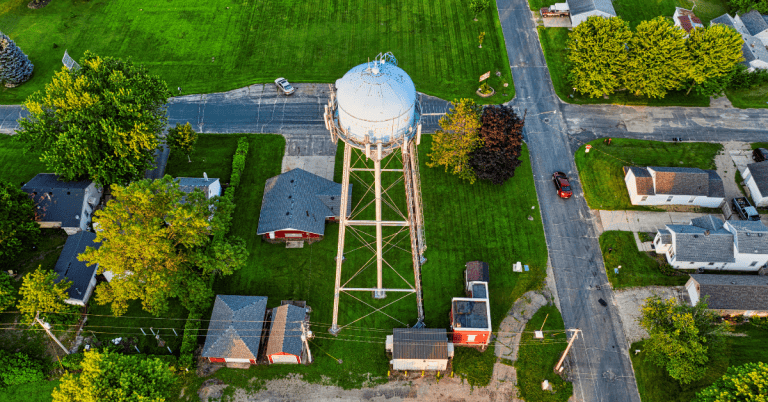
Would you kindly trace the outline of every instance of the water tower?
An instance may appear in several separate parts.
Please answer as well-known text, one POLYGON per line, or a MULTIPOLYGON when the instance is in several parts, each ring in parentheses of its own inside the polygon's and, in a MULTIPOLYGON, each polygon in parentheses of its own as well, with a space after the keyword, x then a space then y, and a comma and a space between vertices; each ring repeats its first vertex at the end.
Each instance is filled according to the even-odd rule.
MULTIPOLYGON (((357 201, 349 216, 341 215, 336 263, 333 321, 329 332, 336 334, 343 328, 410 295, 416 295, 418 327, 423 325, 424 316, 421 283, 421 265, 426 261, 422 255, 426 249, 421 201, 417 148, 421 134, 421 112, 414 84, 406 72, 397 66, 397 61, 391 53, 378 55, 374 60, 354 67, 338 80, 325 111, 324 119, 333 141, 342 140, 345 145, 340 211, 346 211, 350 202, 348 195, 351 175, 359 184, 355 188, 365 188, 365 195, 357 201), (339 326, 339 307, 341 292, 373 308, 370 313, 339 326), (398 273, 385 256, 409 248, 413 272, 413 282, 405 278, 411 275, 398 273), (354 296, 352 292, 371 292, 374 299, 384 299, 389 292, 399 294, 396 300, 377 308, 354 296), (361 286, 360 273, 373 267, 375 261, 377 283, 369 285, 367 281, 361 286), (360 251, 370 254, 370 258, 350 263, 345 254, 360 251), (397 286, 384 286, 384 271, 391 275, 390 269, 397 274, 397 286), (351 232, 358 243, 352 250, 345 242, 347 232, 351 232), (346 264, 358 264, 344 268, 355 274, 342 283, 342 267, 346 264), (397 244, 398 235, 404 245, 410 235, 410 247, 402 247, 397 244), (399 192, 404 184, 404 196, 399 192)), ((388 317, 403 322, 385 313, 388 317)))

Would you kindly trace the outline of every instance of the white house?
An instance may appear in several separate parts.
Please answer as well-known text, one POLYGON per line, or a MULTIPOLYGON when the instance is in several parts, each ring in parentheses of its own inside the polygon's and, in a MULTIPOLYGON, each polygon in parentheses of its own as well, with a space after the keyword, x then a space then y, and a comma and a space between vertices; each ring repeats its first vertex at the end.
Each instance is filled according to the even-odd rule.
POLYGON ((665 255, 667 262, 675 269, 694 269, 736 271, 757 271, 768 263, 768 228, 759 221, 723 220, 713 215, 707 216, 693 219, 690 225, 666 225, 666 229, 659 230, 654 240, 655 249, 657 253, 665 255))
POLYGON ((698 28, 704 28, 702 21, 690 10, 685 9, 680 7, 676 7, 676 11, 673 15, 674 25, 682 29, 687 33, 690 33, 693 29, 698 28))
POLYGON ((102 194, 102 189, 97 187, 93 182, 85 180, 79 181, 59 181, 59 175, 43 173, 37 175, 22 187, 22 191, 26 192, 33 200, 35 204, 35 218, 41 228, 61 228, 69 235, 86 230, 91 222, 93 210, 99 204, 102 194))
POLYGON ((702 298, 706 297, 708 308, 716 311, 722 315, 742 315, 747 317, 768 316, 768 276, 744 275, 727 275, 693 274, 685 285, 691 304, 695 306, 702 298))
POLYGON ((598 16, 606 18, 615 17, 616 13, 613 7, 611 0, 567 0, 567 3, 570 10, 570 15, 572 26, 574 28, 592 16, 598 16))
POLYGON ((745 183, 748 187, 753 201, 757 207, 768 207, 768 161, 748 164, 743 174, 743 178, 745 183))
POLYGON ((688 205, 713 208, 719 207, 724 200, 724 188, 722 180, 714 170, 704 170, 696 168, 662 167, 641 167, 625 166, 624 169, 626 186, 629 194, 630 200, 633 205, 688 205))
POLYGON ((392 354, 391 362, 393 370, 446 370, 449 361, 454 355, 453 343, 449 342, 446 329, 410 328, 394 328, 393 335, 386 336, 386 351, 392 354))
POLYGON ((96 234, 85 231, 81 231, 68 237, 54 268, 54 272, 58 273, 58 278, 57 282, 64 280, 73 282, 67 291, 69 297, 65 301, 65 303, 83 306, 87 303, 97 283, 95 276, 99 264, 94 264, 90 265, 77 259, 78 255, 84 252, 87 247, 99 248, 102 243, 95 243, 96 234))
POLYGON ((768 69, 768 50, 765 49, 768 44, 768 23, 762 15, 754 10, 741 16, 737 14, 733 18, 729 14, 725 14, 712 20, 709 24, 723 24, 731 27, 741 34, 743 41, 742 50, 745 61, 743 63, 751 69, 768 69))

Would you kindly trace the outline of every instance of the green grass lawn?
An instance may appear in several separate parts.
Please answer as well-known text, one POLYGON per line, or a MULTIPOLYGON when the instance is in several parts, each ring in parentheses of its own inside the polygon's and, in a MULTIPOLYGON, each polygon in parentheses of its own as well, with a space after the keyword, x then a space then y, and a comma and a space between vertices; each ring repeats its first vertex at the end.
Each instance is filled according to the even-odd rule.
POLYGON ((741 108, 768 108, 768 85, 762 85, 752 88, 740 89, 728 88, 725 93, 734 107, 741 108))
MULTIPOLYGON (((384 338, 393 328, 416 323, 415 299, 411 296, 383 310, 403 323, 377 313, 346 328, 335 339, 327 331, 331 322, 338 225, 327 224, 324 240, 300 249, 287 249, 282 245, 266 243, 256 234, 264 184, 267 178, 279 174, 285 139, 275 135, 250 135, 251 143, 241 184, 237 191, 234 223, 231 234, 245 238, 251 253, 246 267, 232 276, 217 280, 215 290, 220 294, 264 295, 269 297, 268 306, 272 307, 287 299, 306 300, 313 309, 311 319, 316 337, 311 344, 316 363, 309 366, 257 366, 245 371, 221 369, 214 376, 245 386, 246 380, 255 377, 260 381, 282 377, 289 373, 299 373, 308 381, 318 382, 327 381, 348 388, 386 381, 388 358, 384 351, 384 338)), ((424 265, 422 279, 427 327, 447 328, 451 297, 463 297, 463 271, 465 262, 478 259, 489 262, 491 269, 492 324, 497 327, 516 298, 526 291, 538 286, 544 278, 547 253, 541 222, 536 212, 531 213, 531 206, 538 206, 527 149, 520 155, 523 161, 514 178, 501 187, 480 182, 470 185, 438 169, 428 169, 424 164, 431 145, 432 136, 424 136, 420 150, 423 205, 425 213, 428 262, 424 265), (519 260, 530 266, 532 270, 525 274, 513 274, 511 264, 519 260), (536 216, 534 222, 527 219, 529 214, 536 216)), ((481 354, 472 349, 457 348, 454 369, 457 375, 463 375, 476 385, 488 384, 495 360, 492 347, 481 354)), ((200 135, 201 141, 210 141, 193 158, 209 160, 233 152, 238 135, 200 135)), ((370 311, 364 304, 342 295, 339 324, 343 325, 370 311)), ((406 277, 412 277, 409 252, 393 250, 386 259, 406 277)), ((172 157, 168 165, 168 174, 200 174, 186 170, 188 161, 172 157)), ((376 307, 394 301, 397 295, 390 293, 386 299, 377 302, 365 293, 359 293, 361 300, 376 307)), ((348 251, 345 268, 367 257, 367 253, 348 251)), ((400 287, 392 270, 385 270, 384 281, 400 287)), ((352 200, 359 200, 364 189, 356 185, 352 200)), ((339 177, 342 152, 337 153, 337 177, 339 177)), ((398 193, 401 185, 392 192, 395 202, 399 202, 398 193)), ((348 244, 354 246, 354 236, 347 233, 348 244)), ((355 273, 349 268, 344 274, 350 276, 355 273)), ((407 241, 397 243, 407 247, 407 241)))
POLYGON ((765 346, 768 341, 768 329, 760 329, 751 324, 746 324, 736 327, 736 332, 747 335, 745 336, 728 336, 721 347, 711 348, 710 360, 707 364, 707 372, 703 379, 682 387, 678 382, 669 377, 666 371, 649 362, 645 361, 645 352, 636 355, 634 351, 643 349, 643 341, 632 344, 630 356, 631 356, 640 395, 643 402, 688 402, 694 399, 696 392, 710 385, 724 374, 729 366, 736 366, 751 362, 768 362, 768 350, 765 346))
POLYGON ((16 141, 14 137, 10 135, 0 134, 0 180, 4 180, 17 185, 30 180, 39 173, 49 172, 45 165, 39 161, 39 155, 24 151, 24 144, 16 141))
POLYGON ((0 389, 0 399, 4 402, 50 402, 52 398, 51 394, 54 388, 60 384, 58 380, 54 381, 48 381, 26 384, 0 389))
POLYGON ((768 148, 768 142, 759 142, 757 143, 752 143, 751 145, 751 149, 764 148, 768 148))
POLYGON ((383 4, 362 1, 220 0, 203 1, 193 0, 158 1, 55 0, 41 10, 27 9, 28 0, 7 0, 0 4, 0 26, 29 57, 35 67, 33 79, 18 88, 0 90, 0 104, 18 104, 34 91, 41 89, 62 66, 61 60, 65 50, 78 61, 86 49, 105 56, 130 57, 164 79, 176 95, 179 86, 184 94, 225 91, 257 83, 269 83, 281 75, 293 82, 334 82, 353 66, 363 63, 382 52, 392 51, 400 64, 413 78, 417 90, 449 100, 467 96, 483 103, 499 104, 514 98, 512 79, 495 2, 474 21, 466 2, 461 0, 418 1, 394 0, 383 4), (503 73, 500 79, 493 74, 489 84, 497 89, 497 95, 484 99, 475 95, 480 74, 498 69, 503 73), (501 79, 510 83, 506 97, 501 94, 501 79), (478 35, 486 33, 482 49, 478 48, 478 35))
POLYGON ((612 145, 605 145, 602 138, 589 142, 592 146, 590 153, 586 154, 584 145, 576 152, 575 160, 588 206, 593 209, 614 210, 653 210, 653 207, 635 206, 631 204, 624 180, 623 166, 697 167, 703 169, 715 169, 714 157, 722 149, 722 145, 714 143, 674 143, 628 139, 612 139, 612 145))
POLYGON ((587 95, 582 95, 574 91, 572 86, 567 79, 568 68, 566 57, 566 49, 569 30, 565 28, 550 28, 538 27, 539 36, 544 54, 555 91, 562 101, 577 104, 614 104, 648 106, 695 106, 704 107, 709 106, 709 97, 699 96, 694 93, 686 96, 684 91, 671 91, 663 98, 659 99, 635 96, 623 91, 615 93, 607 97, 592 98, 587 95))
MULTIPOLYGON (((624 20, 629 22, 633 30, 641 21, 650 20, 658 16, 663 16, 671 19, 675 11, 675 7, 681 7, 691 10, 694 6, 694 2, 683 0, 613 0, 614 8, 618 16, 624 20)), ((695 2, 695 7, 694 12, 702 21, 705 26, 709 26, 709 21, 727 12, 727 1, 721 0, 700 0, 695 2)))
POLYGON ((558 375, 554 373, 553 369, 567 346, 564 323, 560 313, 555 305, 547 305, 540 308, 528 322, 521 337, 518 358, 514 365, 517 371, 517 386, 520 391, 520 396, 527 401, 537 401, 546 402, 567 401, 573 393, 573 387, 572 383, 565 381, 558 375), (542 390, 541 383, 547 379, 552 386, 552 392, 542 390), (543 324, 544 339, 534 339, 534 331, 542 329, 543 324))
POLYGON ((538 11, 542 8, 544 7, 548 7, 556 3, 561 2, 557 0, 528 0, 529 6, 532 11, 538 11))
POLYGON ((648 253, 639 251, 632 232, 608 231, 601 234, 599 241, 608 278, 614 289, 642 286, 683 286, 688 279, 688 275, 674 276, 667 276, 660 271, 658 261, 650 257, 648 253), (614 273, 614 268, 621 266, 619 275, 614 273))

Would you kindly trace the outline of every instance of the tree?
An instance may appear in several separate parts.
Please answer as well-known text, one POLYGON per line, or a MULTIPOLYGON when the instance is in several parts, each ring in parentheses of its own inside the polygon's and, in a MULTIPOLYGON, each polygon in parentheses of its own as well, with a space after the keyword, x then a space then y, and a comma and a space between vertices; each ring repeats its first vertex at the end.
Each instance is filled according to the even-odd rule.
POLYGON ((0 258, 6 261, 11 261, 25 248, 29 248, 35 245, 39 239, 40 231, 39 225, 35 222, 34 203, 30 197, 18 187, 6 182, 0 182, 0 258))
POLYGON ((664 98, 668 92, 682 87, 686 79, 690 76, 688 72, 691 64, 685 45, 684 31, 674 26, 671 21, 662 17, 658 17, 652 20, 643 21, 637 26, 635 34, 631 38, 628 44, 629 50, 629 59, 623 79, 624 86, 636 96, 643 96, 651 98, 664 98))
POLYGON ((762 362, 748 363, 735 367, 729 367, 726 374, 710 386, 697 393, 697 402, 733 402, 742 401, 747 402, 752 401, 756 402, 765 401, 768 394, 768 363, 762 362))
POLYGON ((482 107, 477 105, 470 99, 461 99, 451 102, 451 107, 448 113, 439 119, 440 128, 433 136, 432 148, 429 155, 431 161, 427 163, 427 167, 444 166, 447 173, 451 168, 451 173, 457 175, 462 179, 467 180, 472 184, 476 180, 476 176, 469 163, 470 153, 483 145, 482 140, 479 136, 479 130, 481 126, 481 119, 482 107))
POLYGON ((0 274, 0 312, 5 311, 15 303, 16 299, 16 291, 11 282, 11 276, 1 273, 0 274))
POLYGON ((182 125, 178 122, 175 127, 168 130, 166 140, 171 149, 171 150, 180 152, 186 154, 188 157, 189 162, 191 162, 190 155, 193 152, 195 144, 198 138, 198 134, 193 129, 188 121, 186 124, 182 125))
POLYGON ((488 8, 490 4, 490 0, 469 0, 469 7, 474 15, 474 20, 477 21, 477 15, 484 11, 488 8))
POLYGON ((724 333, 725 326, 716 322, 718 314, 707 309, 706 298, 701 299, 694 307, 678 303, 676 299, 663 300, 657 294, 647 299, 642 309, 640 321, 641 326, 647 330, 650 336, 645 345, 645 349, 651 362, 667 370, 668 374, 682 384, 688 384, 703 377, 708 359, 708 346, 716 343, 724 333))
POLYGON ((37 312, 41 312, 44 316, 48 317, 52 315, 63 313, 70 313, 74 311, 74 307, 63 302, 69 298, 67 292, 72 283, 71 281, 58 281, 58 274, 52 271, 46 271, 39 266, 35 271, 25 276, 20 291, 21 299, 17 306, 25 321, 32 322, 37 312))
POLYGON ((739 11, 741 13, 746 13, 752 10, 757 10, 761 14, 768 14, 768 1, 764 0, 729 0, 728 2, 731 10, 739 11))
POLYGON ((143 177, 145 171, 151 167, 160 134, 164 130, 167 120, 165 105, 170 94, 165 83, 159 77, 148 74, 145 68, 111 57, 100 57, 90 52, 86 52, 79 69, 68 70, 64 68, 55 74, 51 83, 46 86, 45 90, 36 92, 28 97, 24 104, 30 115, 19 120, 18 138, 27 144, 27 148, 42 152, 40 160, 67 181, 87 177, 102 185, 115 183, 122 184, 143 177))
POLYGON ((26 354, 19 352, 12 354, 0 349, 0 388, 42 381, 45 380, 45 376, 42 363, 31 358, 26 354))
POLYGON ((171 387, 177 379, 170 367, 159 359, 133 355, 125 355, 107 352, 87 351, 82 363, 82 372, 78 374, 68 373, 64 374, 59 385, 52 391, 53 402, 92 402, 105 401, 116 402, 141 401, 164 402, 169 395, 171 387))
POLYGON ((95 213, 94 220, 97 236, 95 241, 102 243, 98 250, 90 247, 77 258, 90 264, 99 263, 99 274, 109 270, 113 277, 109 282, 100 284, 96 289, 95 298, 99 304, 111 303, 113 314, 122 315, 132 300, 141 300, 145 310, 158 316, 167 310, 170 298, 177 297, 191 310, 205 307, 213 296, 207 280, 215 273, 229 274, 243 266, 248 254, 243 242, 237 239, 211 241, 211 235, 218 230, 221 221, 209 218, 212 210, 216 211, 217 199, 208 200, 201 191, 186 193, 180 190, 177 182, 168 175, 160 180, 145 180, 134 182, 126 187, 112 185, 112 198, 105 208, 95 213))
POLYGON ((480 130, 480 136, 484 144, 482 148, 473 151, 470 156, 470 165, 479 179, 488 180, 495 184, 500 185, 513 176, 516 168, 522 163, 518 158, 522 148, 522 131, 524 122, 515 113, 511 107, 500 105, 498 106, 489 106, 484 109, 482 117, 482 126, 480 130))
POLYGON ((697 28, 691 31, 685 43, 690 58, 691 64, 687 70, 689 83, 688 94, 695 86, 698 93, 712 96, 721 94, 725 89, 733 72, 738 64, 743 61, 742 48, 743 41, 740 34, 731 27, 717 23, 707 28, 697 28))
POLYGON ((2 83, 7 87, 11 88, 16 87, 29 80, 32 75, 34 66, 28 58, 8 36, 0 32, 0 83, 2 83))
POLYGON ((593 16, 580 24, 569 34, 567 60, 570 66, 568 77, 576 91, 591 97, 598 97, 614 93, 622 84, 622 77, 626 69, 629 58, 626 46, 632 37, 628 24, 619 17, 607 18, 593 16))

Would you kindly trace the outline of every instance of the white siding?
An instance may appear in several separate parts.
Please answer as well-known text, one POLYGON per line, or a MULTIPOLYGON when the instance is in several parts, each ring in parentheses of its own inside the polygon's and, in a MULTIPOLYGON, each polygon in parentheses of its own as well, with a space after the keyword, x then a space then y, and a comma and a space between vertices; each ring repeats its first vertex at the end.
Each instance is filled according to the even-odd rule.
POLYGON ((298 361, 296 356, 292 355, 271 355, 272 363, 275 364, 283 363, 286 364, 298 364, 298 361))
POLYGON ((687 195, 671 195, 673 196, 659 194, 649 196, 642 202, 642 196, 636 195, 633 200, 630 191, 630 198, 633 205, 684 205, 705 207, 712 208, 718 208, 724 200, 724 198, 720 197, 695 196, 693 202, 690 202, 693 196, 687 195))
POLYGON ((220 196, 221 194, 221 187, 220 182, 217 178, 217 180, 209 186, 209 192, 207 198, 211 198, 215 196, 220 196))
POLYGON ((227 358, 226 357, 225 362, 232 363, 250 363, 250 359, 245 359, 231 358, 227 358))
POLYGON ((686 288, 688 292, 691 301, 691 305, 694 306, 698 303, 699 297, 699 293, 697 289, 696 288, 695 281, 691 280, 690 278, 686 285, 686 288))
POLYGON ((748 167, 747 167, 743 173, 744 177, 744 183, 748 186, 750 194, 757 207, 768 207, 768 197, 762 195, 748 167))
POLYGON ((615 16, 598 10, 594 10, 576 15, 571 15, 571 21, 574 28, 592 16, 598 16, 608 18, 614 17, 615 16))
POLYGON ((433 359, 429 360, 415 359, 395 359, 391 361, 394 370, 446 370, 448 361, 447 359, 433 359))

